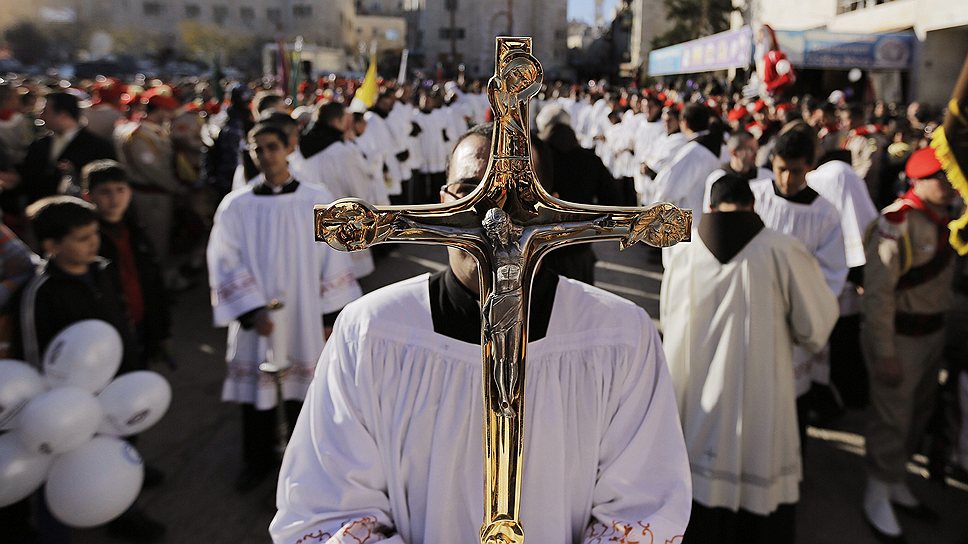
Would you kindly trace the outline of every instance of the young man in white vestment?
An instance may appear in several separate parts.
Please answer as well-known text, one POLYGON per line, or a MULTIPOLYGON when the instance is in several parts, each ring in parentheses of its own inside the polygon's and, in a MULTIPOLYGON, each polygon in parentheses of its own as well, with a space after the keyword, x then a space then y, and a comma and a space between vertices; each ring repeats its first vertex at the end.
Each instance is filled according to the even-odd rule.
MULTIPOLYGON (((777 137, 772 155, 773 178, 760 179, 748 182, 756 199, 755 210, 767 227, 798 239, 817 260, 831 294, 838 297, 844 288, 848 272, 840 214, 835 206, 807 184, 807 174, 812 170, 817 144, 815 135, 806 124, 790 125, 777 137)), ((809 395, 814 379, 825 386, 829 381, 828 354, 824 346, 819 350, 810 350, 797 346, 794 351, 794 368, 801 432, 805 432, 813 398, 809 395)))
MULTIPOLYGON (((480 320, 477 271, 473 258, 451 249, 449 269, 441 273, 416 277, 371 293, 343 310, 317 367, 317 373, 284 459, 277 494, 278 512, 269 529, 276 543, 318 542, 337 544, 363 541, 396 544, 478 543, 484 508, 483 485, 480 320)), ((645 311, 631 303, 594 287, 543 271, 535 278, 531 308, 525 385, 527 402, 521 516, 529 543, 589 543, 624 538, 678 543, 688 521, 691 495, 686 454, 675 408, 675 401, 657 331, 645 311)), ((469 192, 480 181, 489 158, 490 127, 472 129, 455 147, 441 199, 449 200, 469 192)))
POLYGON ((792 356, 795 343, 815 351, 823 346, 837 318, 837 303, 812 255, 793 237, 768 229, 753 209, 753 194, 746 180, 734 175, 725 175, 712 186, 712 212, 705 216, 692 243, 674 255, 663 276, 660 305, 665 347, 690 460, 693 485, 693 511, 683 544, 793 543, 795 531, 794 516, 802 474, 792 356))
POLYGON ((283 128, 263 122, 252 129, 248 136, 249 152, 262 172, 257 183, 227 194, 216 212, 207 254, 215 326, 229 326, 226 358, 228 370, 222 393, 222 400, 241 404, 243 425, 242 440, 243 467, 236 485, 240 493, 253 488, 270 475, 275 465, 275 450, 279 440, 274 408, 284 400, 288 422, 293 423, 306 393, 325 340, 324 334, 341 308, 362 294, 352 274, 349 256, 314 243, 312 206, 333 201, 326 189, 298 183, 289 171, 287 157, 295 149, 283 128), (283 371, 275 378, 260 370, 260 364, 266 360, 283 371))

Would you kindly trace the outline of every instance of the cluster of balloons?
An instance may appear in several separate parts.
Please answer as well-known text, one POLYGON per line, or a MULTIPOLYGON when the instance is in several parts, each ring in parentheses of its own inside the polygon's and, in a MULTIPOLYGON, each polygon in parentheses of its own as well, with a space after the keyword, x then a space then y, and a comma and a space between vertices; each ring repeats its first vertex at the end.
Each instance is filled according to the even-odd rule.
POLYGON ((90 527, 111 521, 132 505, 143 484, 144 466, 138 451, 121 438, 139 433, 155 424, 167 410, 171 399, 171 387, 161 375, 148 371, 129 372, 113 379, 120 365, 123 351, 121 338, 110 324, 98 320, 84 320, 65 328, 51 342, 43 358, 43 375, 25 362, 0 359, 0 507, 15 503, 31 495, 46 481, 45 493, 48 509, 61 522, 74 527, 90 527))

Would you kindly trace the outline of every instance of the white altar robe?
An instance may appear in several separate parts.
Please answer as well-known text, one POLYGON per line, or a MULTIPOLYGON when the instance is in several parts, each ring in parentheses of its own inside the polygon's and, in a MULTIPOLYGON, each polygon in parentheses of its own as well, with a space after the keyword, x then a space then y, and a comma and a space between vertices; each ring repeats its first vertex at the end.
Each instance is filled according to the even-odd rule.
POLYGON ((419 145, 421 162, 417 165, 417 170, 421 173, 440 173, 445 171, 450 153, 460 135, 453 133, 448 116, 442 108, 437 108, 427 112, 420 111, 415 116, 415 121, 421 130, 416 139, 419 145))
POLYGON ((855 173, 851 165, 842 161, 830 161, 807 173, 807 184, 816 191, 836 208, 840 216, 846 256, 846 263, 849 269, 866 264, 863 240, 867 228, 880 216, 869 194, 865 181, 855 173))
MULTIPOLYGON (((659 172, 653 182, 653 202, 645 203, 669 202, 683 209, 692 210, 692 228, 694 236, 698 228, 703 211, 702 206, 705 182, 710 173, 720 166, 719 158, 698 142, 690 141, 680 148, 671 162, 659 172)), ((678 244, 671 247, 662 248, 662 262, 665 267, 674 253, 681 251, 685 244, 678 244)))
POLYGON ((228 374, 223 387, 222 400, 254 404, 259 409, 269 409, 277 403, 277 392, 271 377, 257 370, 270 344, 279 361, 288 361, 289 369, 282 379, 282 394, 285 399, 302 399, 307 391, 319 354, 323 348, 322 315, 336 311, 360 296, 361 291, 351 273, 349 256, 314 241, 313 205, 331 202, 333 198, 325 190, 301 183, 295 192, 270 196, 254 195, 251 186, 232 192, 223 199, 216 213, 207 251, 214 322, 216 326, 228 326, 227 353, 228 374), (265 306, 274 298, 281 300, 285 307, 270 313, 277 329, 270 338, 261 337, 253 330, 244 330, 236 318, 251 310, 265 306))
POLYGON ((794 342, 813 350, 821 349, 837 319, 836 299, 827 290, 816 261, 796 239, 764 228, 730 261, 722 265, 698 236, 675 255, 664 273, 660 297, 663 343, 676 393, 692 471, 694 500, 706 506, 745 510, 763 515, 773 512, 780 503, 797 503, 802 472, 793 377, 792 350, 794 342))
POLYGON ((666 130, 663 121, 650 122, 644 119, 638 126, 634 135, 634 160, 633 177, 635 184, 635 188, 641 202, 649 203, 653 201, 652 197, 653 191, 651 178, 641 173, 641 163, 647 163, 647 158, 651 157, 653 152, 666 135, 666 130))
MULTIPOLYGON (((709 212, 711 203, 710 200, 711 189, 712 185, 722 177, 727 171, 723 168, 719 168, 710 173, 706 180, 702 208, 704 213, 709 212)), ((750 181, 762 179, 768 179, 773 180, 774 176, 771 170, 761 167, 757 167, 756 179, 750 181)))
POLYGON ((398 142, 387 120, 373 111, 368 111, 363 115, 367 123, 365 131, 356 140, 369 160, 374 162, 374 169, 379 179, 384 179, 388 194, 393 195, 401 194, 402 190, 403 170, 395 155, 406 150, 405 142, 398 142), (387 169, 384 176, 384 165, 387 169))
MULTIPOLYGON (((843 290, 848 274, 840 216, 835 207, 821 195, 809 204, 797 203, 778 196, 775 191, 773 179, 750 181, 750 187, 756 200, 754 209, 768 228, 794 237, 802 242, 807 249, 817 260, 831 293, 837 296, 843 290)), ((794 351, 794 369, 797 385, 797 394, 802 395, 810 389, 812 380, 821 383, 829 383, 829 353, 824 348, 817 353, 798 347, 794 351)))
MULTIPOLYGON (((433 544, 478 542, 483 515, 482 415, 480 347, 433 332, 427 274, 375 291, 344 309, 324 353, 283 462, 277 496, 278 512, 269 528, 275 543, 293 544, 307 537, 329 544, 358 541, 337 534, 341 530, 357 536, 374 530, 370 543, 384 539, 375 532, 379 527, 395 534, 388 543, 433 544)), ((691 501, 686 454, 658 333, 644 309, 584 283, 559 279, 547 336, 528 345, 525 393, 527 401, 521 517, 529 541, 537 543, 590 543, 630 535, 667 543, 685 532, 691 501)))

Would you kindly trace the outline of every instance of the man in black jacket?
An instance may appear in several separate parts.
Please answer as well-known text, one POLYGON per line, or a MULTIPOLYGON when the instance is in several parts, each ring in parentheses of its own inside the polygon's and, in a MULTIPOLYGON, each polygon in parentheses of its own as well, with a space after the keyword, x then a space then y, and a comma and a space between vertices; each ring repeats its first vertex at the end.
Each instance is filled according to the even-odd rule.
POLYGON ((79 173, 86 164, 98 159, 115 158, 115 152, 111 143, 96 136, 80 124, 81 111, 78 97, 65 91, 47 94, 45 106, 40 116, 50 133, 33 142, 28 148, 26 157, 19 170, 20 182, 14 191, 15 195, 8 196, 5 191, 4 196, 8 198, 15 196, 19 197, 14 210, 18 213, 27 205, 41 198, 60 193, 79 194, 79 173))

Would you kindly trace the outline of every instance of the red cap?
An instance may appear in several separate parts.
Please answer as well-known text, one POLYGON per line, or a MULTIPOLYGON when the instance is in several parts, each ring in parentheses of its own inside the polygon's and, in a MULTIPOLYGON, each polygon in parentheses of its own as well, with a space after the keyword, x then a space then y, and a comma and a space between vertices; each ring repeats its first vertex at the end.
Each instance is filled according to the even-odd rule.
POLYGON ((144 92, 141 97, 141 103, 162 109, 166 109, 173 110, 178 108, 182 105, 173 95, 172 89, 165 85, 154 87, 144 92))
POLYGON ((729 121, 738 121, 747 115, 747 110, 741 106, 737 106, 730 110, 727 117, 729 121))
POLYGON ((114 78, 107 78, 103 81, 100 81, 94 85, 93 90, 95 97, 93 104, 97 104, 102 102, 115 103, 120 101, 127 87, 118 80, 114 78))
POLYGON ((905 173, 909 179, 922 179, 929 178, 941 171, 942 166, 935 153, 934 149, 930 147, 925 147, 911 154, 905 166, 905 173))
POLYGON ((758 99, 753 105, 753 111, 758 113, 765 109, 766 105, 765 101, 761 99, 758 99))

